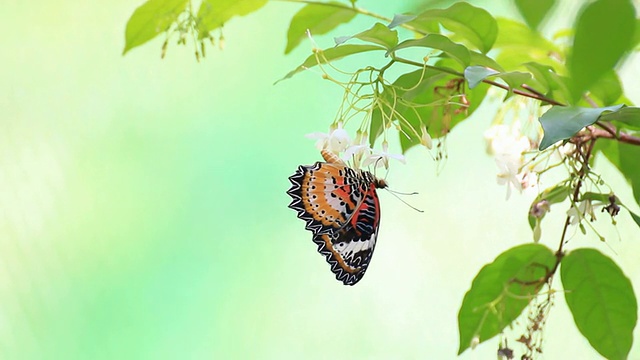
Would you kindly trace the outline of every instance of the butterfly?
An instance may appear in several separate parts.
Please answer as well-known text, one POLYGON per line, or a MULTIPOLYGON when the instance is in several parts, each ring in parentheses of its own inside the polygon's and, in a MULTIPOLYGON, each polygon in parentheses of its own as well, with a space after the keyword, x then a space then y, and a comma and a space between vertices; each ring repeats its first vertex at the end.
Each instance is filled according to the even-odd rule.
POLYGON ((347 285, 355 285, 364 275, 369 265, 375 247, 380 219, 380 205, 376 190, 388 187, 383 179, 378 179, 370 172, 351 168, 336 155, 323 149, 321 153, 326 162, 317 162, 312 165, 301 165, 289 179, 293 186, 286 192, 294 199, 288 206, 297 212, 297 217, 306 222, 305 228, 313 233, 313 241, 318 247, 318 252, 325 257, 337 279, 347 285))

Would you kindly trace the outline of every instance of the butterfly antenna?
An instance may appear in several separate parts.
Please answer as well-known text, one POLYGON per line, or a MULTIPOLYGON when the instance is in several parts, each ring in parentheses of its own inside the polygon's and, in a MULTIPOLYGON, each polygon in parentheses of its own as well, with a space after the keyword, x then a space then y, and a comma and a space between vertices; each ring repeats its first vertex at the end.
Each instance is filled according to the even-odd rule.
POLYGON ((386 190, 388 191, 399 200, 414 210, 421 213, 424 213, 424 211, 417 208, 413 206, 398 196, 398 194, 403 195, 414 195, 418 194, 417 192, 409 193, 404 193, 393 191, 387 188, 386 190))

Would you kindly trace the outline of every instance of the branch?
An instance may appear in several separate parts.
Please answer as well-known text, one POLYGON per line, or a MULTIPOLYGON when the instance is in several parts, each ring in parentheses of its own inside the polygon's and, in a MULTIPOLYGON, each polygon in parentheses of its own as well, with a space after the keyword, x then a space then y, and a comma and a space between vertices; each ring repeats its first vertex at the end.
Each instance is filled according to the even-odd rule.
MULTIPOLYGON (((514 93, 523 96, 538 100, 545 103, 558 106, 566 106, 566 105, 532 90, 529 86, 525 85, 522 87, 530 91, 525 91, 517 89, 513 89, 506 85, 498 83, 494 81, 483 78, 482 82, 514 93)), ((396 57, 393 53, 389 55, 396 61, 402 63, 419 67, 425 67, 456 76, 464 78, 464 74, 447 68, 443 68, 402 58, 396 57)))

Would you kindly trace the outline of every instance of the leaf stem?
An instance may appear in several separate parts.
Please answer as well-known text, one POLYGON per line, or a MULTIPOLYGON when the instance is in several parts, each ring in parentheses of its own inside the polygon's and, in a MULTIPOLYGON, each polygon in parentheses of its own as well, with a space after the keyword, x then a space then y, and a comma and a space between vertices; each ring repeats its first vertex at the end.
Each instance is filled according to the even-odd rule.
MULTIPOLYGON (((336 3, 331 3, 308 0, 276 0, 278 1, 307 4, 310 5, 316 5, 321 6, 332 7, 355 12, 355 13, 367 16, 383 21, 387 23, 391 23, 392 19, 389 18, 362 8, 356 7, 354 3, 352 6, 346 4, 336 3)), ((398 26, 422 35, 426 35, 427 33, 408 24, 405 23, 398 26)))

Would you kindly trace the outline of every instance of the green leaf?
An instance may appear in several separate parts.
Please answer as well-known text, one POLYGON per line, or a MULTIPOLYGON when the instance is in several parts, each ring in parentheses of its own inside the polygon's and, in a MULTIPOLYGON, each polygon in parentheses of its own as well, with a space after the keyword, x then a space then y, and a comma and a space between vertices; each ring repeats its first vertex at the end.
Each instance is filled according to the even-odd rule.
POLYGON ((365 52, 379 50, 385 50, 385 48, 375 45, 342 45, 322 50, 318 50, 318 52, 311 55, 300 65, 276 82, 277 83, 290 78, 296 74, 307 69, 315 66, 319 64, 323 64, 352 55, 365 52))
POLYGON ((470 57, 470 64, 482 66, 491 68, 496 70, 500 72, 504 72, 504 70, 501 65, 500 65, 493 59, 484 54, 471 50, 469 51, 470 57))
POLYGON ((539 244, 525 244, 510 249, 500 255, 490 264, 484 266, 474 279, 470 289, 464 297, 458 316, 460 339, 459 355, 469 348, 474 338, 481 343, 497 335, 517 318, 545 283, 544 279, 547 274, 554 266, 556 259, 552 251, 548 248, 539 244))
MULTIPOLYGON (((581 200, 586 200, 597 201, 605 205, 610 203, 610 198, 613 194, 606 194, 600 193, 588 192, 582 195, 581 200)), ((629 213, 638 226, 640 226, 640 217, 627 208, 617 196, 613 195, 615 198, 615 204, 624 207, 629 213)))
POLYGON ((136 9, 127 23, 125 33, 125 46, 123 51, 123 55, 133 48, 141 45, 152 39, 161 33, 169 29, 171 25, 185 9, 187 4, 187 0, 149 0, 136 9))
POLYGON ((616 166, 632 187, 635 200, 640 205, 640 166, 638 166, 638 159, 640 159, 640 147, 633 145, 615 141, 598 141, 596 144, 597 149, 603 153, 612 164, 616 166))
POLYGON ((430 34, 422 38, 407 40, 402 42, 393 48, 389 50, 387 54, 403 49, 413 47, 425 47, 440 50, 450 56, 458 62, 464 67, 469 66, 470 58, 469 50, 462 45, 454 43, 448 38, 442 35, 436 34, 430 34))
POLYGON ((539 150, 543 150, 559 141, 569 139, 582 129, 587 126, 591 125, 596 122, 602 113, 606 111, 615 111, 620 109, 624 105, 617 105, 608 107, 598 108, 564 107, 558 106, 554 106, 549 110, 539 119, 544 131, 544 136, 539 146, 539 150))
POLYGON ((579 16, 575 26, 576 31, 573 43, 572 53, 566 64, 572 79, 571 87, 572 97, 574 103, 593 85, 617 64, 622 57, 631 49, 636 23, 634 7, 629 0, 598 0, 587 5, 579 16))
POLYGON ((629 211, 629 212, 633 219, 636 224, 640 227, 640 216, 639 216, 633 212, 631 211, 629 211))
POLYGON ((545 211, 542 215, 538 217, 534 216, 536 212, 536 208, 542 201, 546 200, 549 206, 554 204, 561 203, 567 198, 570 193, 571 188, 565 185, 556 185, 546 189, 535 198, 530 207, 528 215, 528 221, 531 228, 534 229, 537 221, 541 221, 547 213, 545 211))
POLYGON ((234 16, 243 16, 262 8, 267 2, 267 0, 202 0, 197 16, 199 21, 198 22, 199 39, 205 38, 209 32, 222 26, 234 16))
POLYGON ((615 262, 595 249, 585 249, 576 249, 565 256, 561 263, 561 276, 566 301, 579 331, 585 336, 595 350, 608 359, 627 359, 633 340, 633 331, 637 322, 637 301, 630 281, 615 262))
POLYGON ((469 84, 469 88, 473 89, 485 79, 490 76, 495 75, 501 72, 481 66, 470 66, 464 69, 464 76, 468 83, 469 84))
POLYGON ((466 39, 483 53, 487 53, 492 47, 496 39, 498 32, 496 21, 486 10, 472 6, 466 2, 459 2, 446 9, 431 9, 420 13, 412 23, 423 23, 427 24, 435 22, 439 22, 444 27, 448 30, 466 39))
POLYGON ((615 71, 611 70, 603 75, 590 89, 590 94, 600 100, 599 102, 601 106, 608 106, 618 102, 618 100, 623 94, 622 85, 615 71))
POLYGON ((391 49, 398 44, 398 36, 396 30, 391 30, 386 26, 380 23, 376 23, 372 28, 352 36, 340 37, 335 39, 337 45, 340 45, 345 42, 353 38, 372 43, 384 46, 387 49, 391 49))
POLYGON ((636 130, 640 130, 640 108, 636 107, 624 107, 616 111, 602 115, 600 119, 604 121, 614 121, 620 127, 636 130))
MULTIPOLYGON (((483 100, 488 89, 487 85, 479 86, 472 90, 466 90, 462 83, 457 90, 456 82, 459 78, 439 71, 427 68, 423 73, 422 69, 401 75, 392 85, 385 85, 379 100, 380 104, 385 104, 383 110, 378 107, 373 109, 369 134, 369 141, 372 146, 377 138, 381 133, 383 128, 383 117, 386 127, 398 124, 404 133, 400 133, 400 142, 403 152, 416 145, 420 144, 421 129, 422 125, 427 128, 432 138, 439 138, 445 135, 454 127, 474 112, 483 100), (460 106, 463 98, 458 94, 447 104, 446 94, 451 91, 456 92, 461 91, 468 102, 468 107, 460 106), (394 111, 389 110, 391 105, 395 105, 394 111)), ((437 63, 438 67, 443 67, 449 62, 454 63, 450 58, 437 63)))
POLYGON ((560 63, 548 55, 553 54, 557 56, 563 53, 555 44, 545 38, 539 33, 533 30, 523 23, 508 19, 500 18, 497 20, 499 31, 494 47, 501 50, 496 59, 505 69, 510 70, 518 69, 523 63, 532 62, 552 67, 561 73, 560 63))
MULTIPOLYGON (((355 17, 356 13, 353 9, 316 4, 309 4, 305 6, 294 15, 289 26, 287 37, 287 45, 285 50, 285 54, 291 52, 306 36, 306 30, 308 29, 312 35, 317 35, 326 34, 341 24, 347 23, 355 17)), ((326 4, 343 5, 337 2, 329 2, 326 4)))
POLYGON ((508 72, 501 73, 494 76, 498 77, 502 79, 509 85, 510 89, 520 88, 525 82, 529 81, 532 77, 531 73, 526 73, 517 71, 508 72))
MULTIPOLYGON (((607 204, 609 203, 609 198, 611 194, 598 193, 592 192, 586 192, 581 196, 580 200, 587 200, 596 201, 607 204)), ((621 205, 621 203, 617 197, 616 198, 616 203, 620 205, 621 205)))
POLYGON ((518 88, 527 81, 529 81, 532 77, 530 73, 516 72, 518 71, 501 73, 491 69, 486 68, 479 66, 470 66, 465 69, 464 73, 465 79, 467 79, 470 88, 473 88, 485 79, 489 77, 497 77, 503 79, 508 84, 510 89, 518 88))
POLYGON ((528 25, 533 29, 537 29, 539 25, 556 2, 555 0, 515 0, 516 6, 528 25))
POLYGON ((411 15, 395 14, 391 22, 388 26, 389 29, 393 29, 393 28, 409 22, 415 19, 417 15, 411 15))

